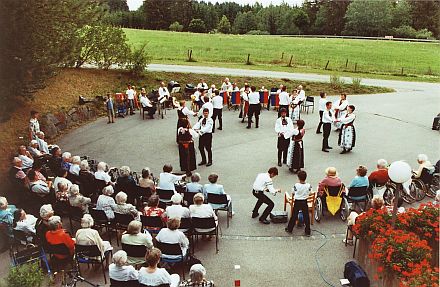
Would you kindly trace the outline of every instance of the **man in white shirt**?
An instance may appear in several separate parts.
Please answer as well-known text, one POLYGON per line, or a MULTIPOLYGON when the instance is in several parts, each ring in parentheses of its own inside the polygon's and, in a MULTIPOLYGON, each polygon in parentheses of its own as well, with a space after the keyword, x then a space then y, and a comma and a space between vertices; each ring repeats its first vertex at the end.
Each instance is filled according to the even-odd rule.
POLYGON ((202 161, 198 165, 206 165, 207 167, 212 165, 212 137, 213 121, 211 117, 209 117, 209 111, 206 107, 203 111, 203 118, 198 121, 193 127, 193 130, 200 134, 199 145, 199 149, 202 159, 202 161), (208 162, 206 161, 205 148, 208 154, 208 162))
POLYGON ((162 80, 161 85, 159 88, 159 95, 158 100, 160 103, 164 103, 165 101, 169 100, 170 94, 164 82, 162 80))
POLYGON ((202 116, 203 118, 203 113, 204 109, 208 109, 208 117, 211 118, 212 118, 213 114, 213 105, 210 101, 207 95, 203 97, 204 102, 199 111, 198 114, 199 120, 202 116))
POLYGON ((281 109, 285 109, 287 117, 289 117, 289 106, 291 102, 291 98, 289 94, 286 90, 287 90, 287 88, 286 86, 282 86, 282 89, 280 93, 279 94, 279 108, 278 117, 282 116, 281 115, 281 109))
POLYGON ((281 108, 280 111, 281 116, 276 120, 275 127, 275 131, 278 137, 277 145, 278 153, 278 166, 282 167, 281 158, 283 158, 283 163, 287 165, 287 154, 290 142, 290 138, 293 134, 294 128, 292 120, 288 116, 287 118, 287 113, 286 108, 281 108))
POLYGON ((131 85, 128 85, 128 87, 126 91, 127 98, 129 102, 130 114, 131 115, 135 114, 134 111, 134 102, 135 92, 131 85))
POLYGON ((323 113, 322 121, 323 125, 323 132, 322 151, 325 152, 329 152, 328 149, 332 149, 333 148, 329 146, 328 141, 329 136, 331 131, 331 126, 332 124, 335 120, 334 116, 332 112, 332 102, 328 101, 326 104, 326 109, 323 113))
POLYGON ((324 92, 320 92, 320 97, 318 105, 320 119, 316 132, 318 134, 323 133, 321 132, 322 120, 323 114, 326 109, 326 102, 327 104, 326 93, 324 92))
POLYGON ((273 183, 272 178, 278 175, 278 169, 275 167, 271 167, 267 173, 262 173, 258 174, 253 184, 253 194, 258 200, 253 210, 252 214, 252 218, 255 218, 259 216, 258 210, 264 202, 267 206, 263 213, 259 218, 259 221, 264 224, 271 224, 267 219, 274 206, 274 204, 272 200, 264 194, 265 191, 269 192, 274 195, 282 190, 273 188, 273 183))
POLYGON ((211 87, 207 92, 208 97, 211 98, 212 98, 216 90, 217 90, 215 85, 213 84, 212 83, 211 87))
POLYGON ((29 136, 30 140, 36 139, 37 135, 37 134, 40 130, 40 127, 38 119, 39 117, 39 112, 35 111, 31 111, 31 117, 29 123, 29 136))
POLYGON ((258 128, 259 126, 259 117, 261 109, 260 100, 260 96, 258 92, 256 92, 256 88, 257 87, 253 86, 251 88, 251 92, 248 96, 249 101, 248 120, 247 130, 251 128, 252 118, 255 113, 255 122, 256 126, 254 127, 258 128))
POLYGON ((197 88, 198 89, 208 90, 208 86, 204 79, 203 80, 202 78, 200 83, 198 83, 197 88))
POLYGON ((140 101, 143 110, 148 112, 148 114, 152 120, 154 118, 154 114, 156 111, 156 109, 148 98, 146 94, 145 89, 142 89, 141 94, 140 101))
POLYGON ((215 91, 215 95, 212 99, 213 111, 213 115, 212 117, 214 125, 213 126, 213 134, 215 131, 215 122, 218 116, 219 125, 218 129, 221 130, 222 130, 222 116, 223 102, 223 98, 224 97, 220 96, 219 90, 215 91))
POLYGON ((167 164, 163 166, 163 171, 159 176, 159 183, 158 187, 159 189, 168 190, 172 190, 176 192, 174 184, 178 181, 186 178, 186 175, 184 175, 178 176, 171 173, 173 169, 172 165, 167 164))
POLYGON ((38 149, 44 153, 49 154, 49 150, 47 142, 44 140, 45 136, 44 132, 41 131, 37 133, 37 139, 36 139, 38 143, 39 148, 38 149))
POLYGON ((306 100, 305 90, 304 92, 303 87, 302 85, 299 85, 297 89, 298 91, 298 101, 301 103, 306 100))

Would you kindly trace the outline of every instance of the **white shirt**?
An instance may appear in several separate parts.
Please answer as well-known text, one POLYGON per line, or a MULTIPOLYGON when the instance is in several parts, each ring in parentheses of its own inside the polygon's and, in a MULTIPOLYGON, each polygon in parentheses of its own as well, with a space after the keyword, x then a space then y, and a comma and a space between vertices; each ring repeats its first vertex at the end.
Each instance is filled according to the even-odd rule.
POLYGON ((106 182, 107 183, 111 182, 111 178, 109 174, 104 171, 99 170, 94 173, 95 179, 102 180, 106 182))
POLYGON ((279 94, 279 105, 289 105, 291 101, 291 98, 288 92, 284 91, 279 94))
POLYGON ((37 137, 36 139, 38 143, 39 147, 39 150, 43 152, 48 154, 49 152, 48 146, 47 142, 42 139, 41 139, 37 137))
POLYGON ((209 118, 206 118, 206 124, 204 125, 202 125, 204 118, 200 119, 193 127, 193 129, 201 135, 202 135, 206 133, 212 133, 213 125, 213 121, 211 117, 207 117, 209 118))
POLYGON ((141 103, 143 107, 152 107, 151 101, 149 100, 147 96, 141 96, 140 99, 140 103, 141 103))
POLYGON ((34 138, 36 137, 36 133, 40 131, 40 127, 39 122, 37 118, 31 118, 30 121, 29 125, 30 129, 32 132, 32 134, 34 138))
POLYGON ((339 118, 339 121, 344 124, 346 124, 350 123, 354 121, 356 116, 354 115, 356 114, 350 113, 352 114, 347 114, 347 115, 341 118, 339 118))
POLYGON ((70 166, 69 173, 76 175, 78 175, 79 177, 80 167, 78 164, 73 164, 70 166))
POLYGON ((252 92, 248 95, 249 103, 250 104, 259 104, 260 102, 260 96, 258 92, 252 92))
POLYGON ((69 190, 72 185, 72 182, 66 178, 57 176, 54 180, 52 186, 55 192, 59 192, 58 185, 60 182, 64 182, 69 190))
POLYGON ((30 184, 30 188, 31 192, 37 193, 38 194, 49 194, 50 192, 50 190, 46 182, 45 182, 41 180, 36 180, 38 181, 32 182, 30 184))
POLYGON ((168 218, 188 218, 190 217, 190 213, 189 209, 179 204, 174 204, 172 205, 167 207, 166 210, 166 214, 168 218))
POLYGON ((175 188, 174 183, 182 179, 184 175, 179 176, 166 172, 162 172, 159 176, 159 184, 158 188, 165 190, 171 190, 175 191, 175 188))
POLYGON ((167 97, 167 99, 170 95, 169 91, 168 91, 167 87, 160 87, 159 90, 159 100, 160 100, 165 97, 167 97))
POLYGON ((256 191, 264 191, 268 190, 271 193, 275 195, 277 192, 273 186, 273 182, 269 174, 270 173, 262 173, 258 174, 253 184, 253 189, 256 191))
POLYGON ((113 263, 109 265, 109 277, 114 280, 121 281, 139 280, 138 279, 138 272, 134 267, 130 265, 122 266, 117 266, 117 265, 113 263))
POLYGON ((213 104, 211 102, 207 102, 202 105, 202 106, 199 110, 198 114, 199 118, 201 116, 203 116, 203 111, 206 107, 209 111, 208 117, 211 118, 212 118, 213 112, 213 104))
POLYGON ((215 220, 217 220, 217 216, 216 216, 214 211, 211 205, 207 204, 203 204, 199 205, 193 204, 194 205, 190 205, 189 209, 190 211, 191 217, 205 218, 214 217, 215 220))
POLYGON ((319 111, 325 111, 326 109, 326 103, 328 102, 327 98, 320 98, 319 101, 318 105, 319 109, 319 111))
POLYGON ((305 101, 306 99, 305 91, 304 90, 300 90, 297 97, 298 98, 298 102, 301 101, 305 101))
POLYGON ((279 135, 283 135, 285 139, 289 138, 293 132, 294 128, 293 123, 290 117, 286 117, 284 118, 287 122, 287 125, 283 125, 282 122, 283 122, 283 118, 281 117, 280 117, 276 120, 275 127, 275 132, 279 135))
MULTIPOLYGON (((156 240, 159 242, 172 244, 179 243, 182 250, 182 255, 185 255, 189 246, 189 241, 185 234, 182 231, 178 230, 171 230, 167 228, 162 228, 159 232, 156 237, 156 240)), ((169 256, 165 256, 169 258, 178 257, 178 255, 173 255, 169 256)))
POLYGON ((219 96, 221 95, 215 95, 217 96, 213 97, 212 102, 214 110, 215 109, 222 109, 223 107, 223 97, 219 96))
POLYGON ((228 83, 224 82, 223 83, 221 87, 221 91, 228 91, 232 86, 232 85, 229 81, 228 83))
POLYGON ((167 272, 165 268, 157 268, 155 272, 153 273, 148 273, 146 267, 142 267, 139 271, 138 275, 138 279, 139 283, 150 286, 158 286, 162 284, 171 284, 172 282, 170 274, 167 272))
POLYGON ((35 234, 36 232, 35 225, 38 219, 34 216, 30 214, 26 214, 26 216, 24 220, 22 220, 18 221, 16 227, 13 229, 17 230, 22 231, 26 233, 30 233, 35 234))
POLYGON ((292 194, 294 194, 294 199, 297 200, 305 200, 307 199, 311 192, 312 187, 311 186, 309 183, 301 184, 303 183, 295 183, 293 187, 292 188, 292 194))
POLYGON ((203 89, 207 90, 208 88, 208 87, 207 83, 203 82, 199 83, 198 82, 197 89, 203 89))
POLYGON ((23 163, 22 168, 25 169, 32 168, 34 160, 25 155, 21 155, 21 153, 18 157, 22 160, 22 165, 23 163))
POLYGON ((191 110, 187 107, 185 107, 187 106, 183 107, 181 111, 184 115, 188 116, 189 115, 193 116, 197 114, 191 110))
POLYGON ((322 121, 324 123, 333 123, 335 119, 334 117, 334 113, 330 110, 325 109, 323 114, 322 121), (331 112, 331 116, 330 114, 331 112))
POLYGON ((340 101, 341 100, 335 101, 334 105, 333 103, 333 108, 336 109, 338 109, 340 111, 345 111, 347 109, 348 105, 349 104, 347 100, 342 101, 341 105, 340 103, 339 105, 340 101))
POLYGON ((126 92, 127 97, 130 101, 130 99, 132 100, 134 99, 135 91, 132 89, 127 89, 126 92))
POLYGON ((200 100, 200 98, 201 92, 200 92, 197 90, 196 90, 193 95, 194 95, 195 99, 193 100, 198 101, 200 100))

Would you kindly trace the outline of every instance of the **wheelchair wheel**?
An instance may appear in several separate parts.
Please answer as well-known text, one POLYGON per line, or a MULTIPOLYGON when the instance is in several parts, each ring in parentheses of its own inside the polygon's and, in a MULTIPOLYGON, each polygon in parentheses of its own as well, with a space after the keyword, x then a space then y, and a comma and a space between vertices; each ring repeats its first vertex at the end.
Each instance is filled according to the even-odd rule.
POLYGON ((394 197, 395 192, 396 188, 396 186, 392 184, 387 184, 386 188, 384 192, 383 197, 385 205, 390 205, 392 204, 392 200, 394 197))
POLYGON ((427 189, 425 185, 422 180, 417 179, 413 181, 415 188, 415 192, 414 196, 416 200, 416 201, 420 201, 424 199, 426 195, 426 191, 427 189))
POLYGON ((340 210, 340 217, 342 221, 346 221, 349 215, 350 211, 350 206, 348 202, 347 198, 344 197, 342 200, 340 210))
POLYGON ((433 175, 431 182, 427 187, 427 191, 426 195, 432 198, 434 198, 436 195, 436 191, 440 189, 440 174, 438 173, 437 173, 433 175))
POLYGON ((320 222, 320 221, 322 217, 322 201, 320 197, 317 197, 315 203, 315 213, 314 215, 315 221, 320 222))
POLYGON ((409 187, 409 191, 407 192, 403 187, 401 191, 401 196, 406 203, 411 204, 415 202, 416 200, 416 192, 417 194, 415 183, 414 185, 414 181, 412 181, 409 187))

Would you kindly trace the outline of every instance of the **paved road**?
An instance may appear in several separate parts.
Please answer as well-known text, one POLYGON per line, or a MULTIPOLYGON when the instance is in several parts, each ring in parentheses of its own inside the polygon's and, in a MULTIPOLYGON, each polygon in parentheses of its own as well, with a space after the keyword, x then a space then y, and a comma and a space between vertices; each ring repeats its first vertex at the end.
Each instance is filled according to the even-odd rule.
MULTIPOLYGON (((215 254, 213 242, 199 244, 196 248, 196 255, 208 269, 208 278, 215 280, 218 286, 233 286, 235 264, 241 265, 240 277, 244 286, 326 286, 320 276, 314 257, 316 251, 323 243, 327 242, 316 256, 320 263, 322 273, 335 286, 339 286, 338 279, 343 277, 343 265, 351 258, 352 248, 345 248, 341 241, 347 227, 339 218, 324 218, 322 223, 312 225, 313 235, 310 239, 302 237, 303 230, 295 229, 293 236, 286 235, 283 224, 261 225, 249 216, 256 199, 251 195, 251 186, 256 174, 276 165, 276 136, 273 129, 276 116, 274 111, 264 111, 261 116, 261 128, 248 130, 238 120, 238 112, 224 110, 224 130, 215 132, 213 140, 214 166, 208 168, 203 167, 198 170, 205 184, 210 172, 219 173, 219 181, 231 195, 236 213, 228 229, 224 214, 220 215, 221 234, 219 254, 215 254), (326 234, 327 240, 320 233, 326 234)), ((329 166, 336 166, 344 182, 348 183, 354 177, 356 166, 363 164, 373 171, 376 159, 385 158, 390 161, 405 159, 415 168, 417 154, 424 152, 435 162, 439 157, 439 133, 430 129, 433 115, 439 113, 440 101, 437 85, 378 80, 364 80, 366 84, 383 85, 395 88, 397 92, 388 94, 349 96, 348 100, 357 107, 356 129, 358 141, 353 152, 341 156, 337 147, 337 133, 331 133, 330 142, 334 149, 326 155, 320 151, 321 136, 314 133, 318 120, 318 112, 303 114, 307 131, 304 140, 306 169, 309 175, 308 180, 315 188, 324 174, 324 169, 329 166)), ((88 155, 99 160, 104 160, 113 166, 129 165, 134 170, 139 171, 148 165, 155 174, 159 173, 164 163, 170 163, 178 170, 178 153, 175 141, 176 111, 168 111, 165 119, 143 120, 137 115, 118 120, 114 125, 107 125, 105 117, 67 134, 60 142, 62 148, 75 154, 88 155)), ((237 75, 291 78, 299 82, 307 80, 328 80, 328 76, 284 73, 278 72, 185 66, 151 65, 150 70, 219 74, 232 76, 237 75)), ((297 178, 282 166, 279 176, 275 180, 275 186, 288 192, 297 178)), ((274 197, 275 209, 283 209, 283 195, 274 197)), ((86 272, 86 276, 97 282, 102 280, 101 274, 86 272)))

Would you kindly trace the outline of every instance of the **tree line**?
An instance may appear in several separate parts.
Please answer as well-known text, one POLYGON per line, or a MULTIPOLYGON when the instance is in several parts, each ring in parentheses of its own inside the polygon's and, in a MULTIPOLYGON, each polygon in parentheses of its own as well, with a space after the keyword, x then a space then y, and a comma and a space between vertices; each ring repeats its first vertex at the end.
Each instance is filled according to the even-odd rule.
POLYGON ((260 3, 241 5, 234 2, 214 3, 200 1, 182 0, 165 1, 157 0, 145 0, 142 6, 136 11, 129 11, 126 0, 101 0, 107 4, 110 9, 104 20, 113 25, 122 27, 158 30, 187 31, 200 33, 269 34, 297 35, 306 34, 325 35, 380 36, 391 35, 396 37, 413 38, 440 38, 440 0, 342 0, 307 0, 300 6, 291 6, 286 3, 264 7, 260 3))

